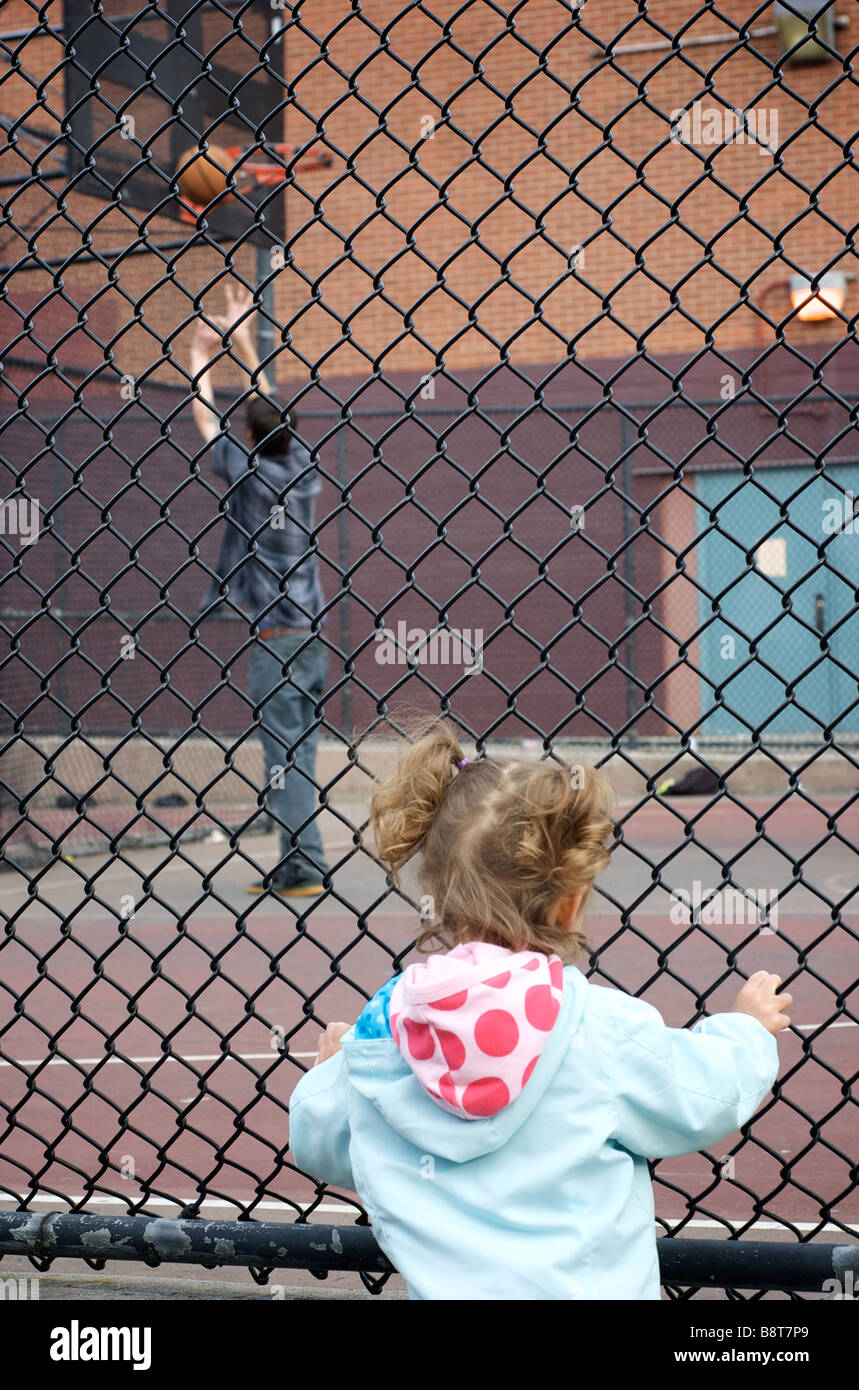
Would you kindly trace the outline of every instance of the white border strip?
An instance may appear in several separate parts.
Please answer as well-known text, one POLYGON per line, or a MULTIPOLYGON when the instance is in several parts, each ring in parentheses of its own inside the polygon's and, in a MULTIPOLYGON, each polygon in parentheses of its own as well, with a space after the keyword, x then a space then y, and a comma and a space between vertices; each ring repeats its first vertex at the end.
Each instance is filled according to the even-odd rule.
MULTIPOLYGON (((30 1196, 20 1192, 18 1196, 21 1201, 28 1200, 33 1204, 47 1205, 63 1201, 76 1205, 85 1201, 90 1205, 111 1205, 127 1207, 129 1201, 116 1196, 95 1194, 91 1196, 41 1193, 30 1196)), ((767 1220, 754 1223, 749 1229, 749 1234, 759 1230, 795 1230, 809 1231, 818 1229, 819 1223, 806 1221, 784 1222, 767 1220)), ((699 1219, 685 1222, 684 1229, 710 1229, 738 1228, 748 1226, 747 1218, 726 1218, 722 1221, 699 1219)), ((207 1198, 200 1205, 200 1210, 238 1210, 246 1203, 219 1198, 207 1198)), ((355 1205, 332 1203, 324 1203, 314 1209, 313 1215, 319 1212, 357 1215, 359 1208, 355 1205)), ((176 1207, 178 1211, 184 1205, 194 1205, 195 1199, 191 1196, 183 1203, 176 1199, 154 1197, 147 1199, 146 1207, 176 1207)), ((294 1214, 296 1207, 289 1203, 268 1199, 255 1204, 254 1210, 279 1211, 294 1214)), ((683 1224, 683 1218, 664 1217, 660 1220, 670 1228, 683 1224)), ((819 1228, 821 1232, 832 1232, 845 1235, 841 1227, 828 1223, 819 1228)), ((849 1232, 859 1237, 859 1225, 846 1224, 849 1232)), ((0 1203, 11 1203, 14 1198, 0 1194, 0 1203)), ((301 1207, 302 1203, 297 1200, 295 1205, 301 1207)))
MULTIPOLYGON (((279 1052, 272 1048, 268 1051, 249 1053, 183 1054, 179 1053, 159 1054, 152 1056, 136 1056, 127 1058, 120 1056, 83 1057, 71 1058, 62 1056, 16 1059, 0 1057, 0 1067, 33 1068, 43 1066, 93 1066, 99 1063, 110 1065, 150 1065, 160 1062, 209 1063, 221 1060, 246 1061, 271 1061, 277 1058, 306 1060, 317 1057, 317 1051, 279 1052)), ((859 1027, 853 1019, 826 1024, 814 1023, 793 1026, 800 1032, 810 1032, 823 1028, 827 1032, 837 1029, 859 1027)))
POLYGON ((280 1053, 273 1049, 267 1052, 251 1053, 183 1054, 176 1053, 126 1058, 121 1056, 70 1058, 64 1056, 58 1057, 19 1059, 5 1059, 0 1056, 0 1067, 34 1068, 42 1065, 87 1066, 95 1065, 100 1062, 105 1064, 146 1065, 160 1062, 212 1062, 220 1060, 248 1061, 263 1060, 309 1059, 317 1057, 317 1051, 287 1052, 280 1053))

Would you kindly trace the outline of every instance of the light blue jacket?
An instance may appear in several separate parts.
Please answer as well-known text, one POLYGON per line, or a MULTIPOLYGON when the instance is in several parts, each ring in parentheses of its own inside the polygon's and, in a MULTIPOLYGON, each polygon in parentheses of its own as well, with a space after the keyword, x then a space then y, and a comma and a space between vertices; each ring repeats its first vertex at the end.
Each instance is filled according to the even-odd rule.
POLYGON ((578 967, 565 968, 562 1008, 530 1080, 518 1098, 492 1118, 466 1121, 440 1108, 423 1090, 392 1038, 356 1039, 353 1029, 344 1035, 339 1053, 305 1074, 291 1099, 291 1148, 295 1163, 314 1177, 360 1194, 379 1244, 406 1280, 411 1298, 467 1300, 660 1299, 652 1184, 645 1160, 689 1153, 718 1143, 750 1119, 778 1075, 776 1039, 753 1016, 737 1013, 717 1014, 687 1030, 667 1028, 656 1008, 624 993, 589 983, 578 967))

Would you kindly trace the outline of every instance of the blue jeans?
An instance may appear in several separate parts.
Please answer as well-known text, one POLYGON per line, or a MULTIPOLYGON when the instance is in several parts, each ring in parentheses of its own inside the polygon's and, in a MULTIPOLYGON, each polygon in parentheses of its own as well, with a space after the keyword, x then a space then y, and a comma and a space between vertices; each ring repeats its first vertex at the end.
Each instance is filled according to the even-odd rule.
POLYGON ((280 864, 275 872, 280 876, 319 879, 329 868, 324 857, 318 822, 314 817, 318 809, 317 790, 313 780, 318 740, 318 720, 313 708, 321 701, 329 666, 328 650, 320 638, 307 634, 287 634, 259 640, 252 650, 249 674, 249 693, 261 721, 260 732, 264 752, 267 808, 280 829, 280 864))

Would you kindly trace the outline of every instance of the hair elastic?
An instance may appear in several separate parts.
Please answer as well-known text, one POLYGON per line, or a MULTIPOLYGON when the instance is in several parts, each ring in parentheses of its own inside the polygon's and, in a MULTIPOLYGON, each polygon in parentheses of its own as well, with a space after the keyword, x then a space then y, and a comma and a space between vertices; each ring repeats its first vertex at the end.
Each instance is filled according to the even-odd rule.
POLYGON ((465 757, 459 761, 456 765, 459 770, 469 763, 469 758, 465 757))

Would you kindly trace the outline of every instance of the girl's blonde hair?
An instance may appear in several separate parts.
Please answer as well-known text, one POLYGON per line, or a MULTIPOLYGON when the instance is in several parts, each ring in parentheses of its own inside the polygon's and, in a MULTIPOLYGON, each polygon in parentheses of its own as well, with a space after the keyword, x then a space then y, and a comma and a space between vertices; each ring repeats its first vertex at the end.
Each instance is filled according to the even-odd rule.
POLYGON ((606 781, 591 766, 577 769, 581 776, 573 779, 570 768, 554 764, 481 757, 458 768, 465 755, 451 726, 441 719, 419 734, 400 758, 395 770, 379 782, 371 803, 370 821, 379 855, 389 865, 394 883, 399 886, 399 869, 417 853, 421 856, 418 878, 422 891, 433 898, 434 920, 417 938, 418 950, 449 949, 465 941, 480 940, 517 950, 533 949, 574 961, 588 945, 579 927, 581 910, 571 928, 556 926, 553 915, 562 898, 588 889, 610 858, 606 843, 611 833, 613 797, 606 781))

